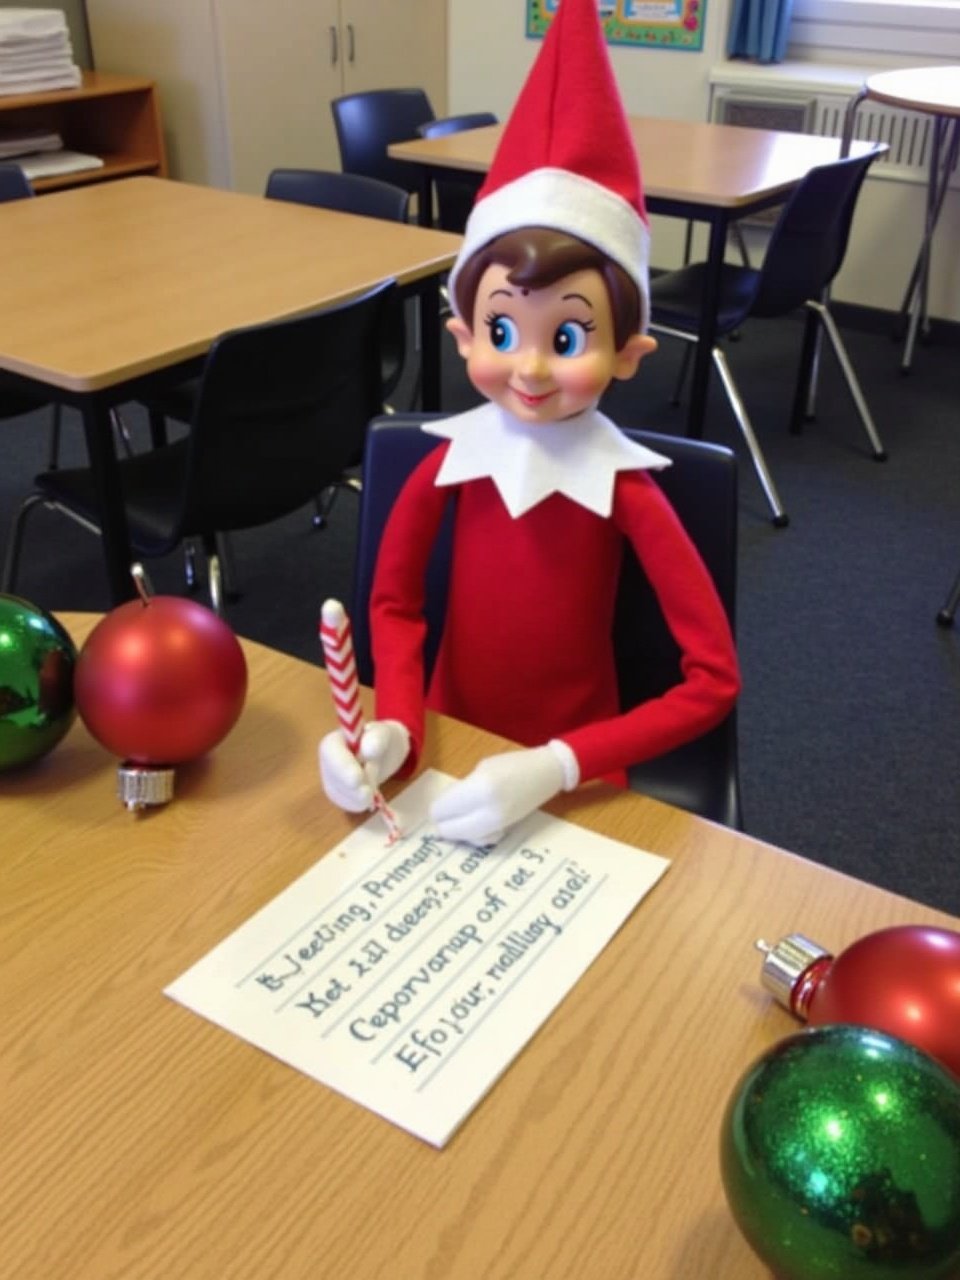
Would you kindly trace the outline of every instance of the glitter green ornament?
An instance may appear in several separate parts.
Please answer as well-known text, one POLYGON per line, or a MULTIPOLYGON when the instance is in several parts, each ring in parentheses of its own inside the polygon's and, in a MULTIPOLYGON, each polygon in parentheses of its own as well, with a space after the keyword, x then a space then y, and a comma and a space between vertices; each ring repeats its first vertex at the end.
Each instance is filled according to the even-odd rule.
POLYGON ((727 1198, 737 1224, 756 1253, 783 1280, 956 1280, 960 1275, 960 1085, 930 1056, 894 1037, 854 1025, 833 1025, 803 1032, 778 1043, 747 1070, 731 1096, 721 1127, 721 1171, 727 1198))
POLYGON ((69 634, 53 616, 28 601, 12 595, 0 595, 0 772, 30 763, 49 752, 65 735, 74 719, 73 676, 77 653, 69 634))

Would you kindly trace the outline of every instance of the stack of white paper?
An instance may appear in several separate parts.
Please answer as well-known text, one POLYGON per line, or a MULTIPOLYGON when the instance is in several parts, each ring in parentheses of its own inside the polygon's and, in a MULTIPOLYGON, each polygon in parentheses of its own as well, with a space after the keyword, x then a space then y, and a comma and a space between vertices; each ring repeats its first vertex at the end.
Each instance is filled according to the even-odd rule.
POLYGON ((81 83, 80 68, 74 63, 71 40, 64 12, 57 9, 30 9, 18 7, 0 10, 0 96, 78 87, 81 83))
POLYGON ((56 151, 63 148, 63 140, 60 134, 54 131, 35 130, 12 132, 0 132, 0 160, 6 160, 34 153, 56 151))

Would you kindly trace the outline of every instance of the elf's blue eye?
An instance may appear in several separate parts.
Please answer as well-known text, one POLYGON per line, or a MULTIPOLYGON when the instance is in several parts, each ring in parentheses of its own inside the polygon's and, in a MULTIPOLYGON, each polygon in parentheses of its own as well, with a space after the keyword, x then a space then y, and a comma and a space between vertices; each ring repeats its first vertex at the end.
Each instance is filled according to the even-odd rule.
POLYGON ((554 335, 553 343, 555 352, 562 357, 572 357, 582 355, 586 348, 587 338, 587 331, 581 323, 576 321, 566 321, 558 327, 554 335))
POLYGON ((488 321, 491 345, 500 352, 507 353, 515 351, 519 344, 519 330, 515 321, 504 315, 495 315, 488 321))

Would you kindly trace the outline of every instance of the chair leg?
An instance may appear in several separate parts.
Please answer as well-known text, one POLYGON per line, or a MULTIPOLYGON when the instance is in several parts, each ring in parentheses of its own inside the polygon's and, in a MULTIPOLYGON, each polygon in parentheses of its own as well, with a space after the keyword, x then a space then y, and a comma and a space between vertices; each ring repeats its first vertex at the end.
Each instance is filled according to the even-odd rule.
POLYGON ((184 574, 186 587, 191 592, 195 590, 197 585, 196 560, 196 545, 192 539, 187 539, 184 543, 183 549, 184 559, 184 574))
POLYGON ((152 409, 148 411, 148 422, 152 448, 159 448, 165 446, 168 442, 168 438, 166 417, 156 410, 152 409))
POLYGON ((128 457, 132 457, 135 451, 129 429, 117 408, 111 408, 109 412, 110 420, 124 451, 128 457))
POLYGON ((785 527, 789 522, 789 517, 784 509, 758 440, 723 353, 719 348, 714 347, 712 356, 729 402, 748 448, 755 471, 773 514, 773 524, 777 527, 785 527))
POLYGON ((10 528, 0 585, 0 592, 7 594, 12 593, 15 586, 27 516, 38 506, 43 504, 43 498, 38 494, 30 494, 19 506, 10 528))
POLYGON ((682 392, 689 369, 693 351, 693 346, 685 343, 681 362, 670 403, 675 407, 680 405, 682 392))
POLYGON ((832 315, 829 310, 823 303, 810 299, 806 304, 820 319, 827 334, 836 357, 846 380, 847 386, 859 414, 863 426, 872 447, 874 458, 879 461, 885 461, 888 456, 882 444, 860 386, 832 315))
POLYGON ((215 550, 207 558, 208 587, 211 607, 218 616, 223 616, 223 596, 222 578, 219 557, 215 550))
POLYGON ((241 594, 232 545, 229 534, 219 531, 216 535, 216 551, 222 586, 222 594, 227 601, 239 599, 241 594))
POLYGON ((937 615, 936 621, 940 626, 947 627, 952 626, 960 600, 960 571, 957 576, 943 606, 937 615))
POLYGON ((321 529, 325 527, 337 497, 338 486, 334 484, 327 487, 315 500, 315 513, 312 518, 312 526, 316 529, 321 529))
POLYGON ((62 424, 63 406, 59 403, 54 405, 53 409, 47 469, 54 470, 58 468, 62 424))

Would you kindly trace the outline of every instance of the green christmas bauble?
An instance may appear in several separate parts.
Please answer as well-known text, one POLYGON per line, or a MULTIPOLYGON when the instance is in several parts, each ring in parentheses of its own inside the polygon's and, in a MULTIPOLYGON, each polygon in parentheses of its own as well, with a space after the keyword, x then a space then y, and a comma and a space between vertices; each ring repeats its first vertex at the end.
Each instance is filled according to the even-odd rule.
POLYGON ((68 633, 52 615, 19 597, 0 594, 0 772, 32 762, 49 752, 65 735, 74 720, 73 677, 77 651, 68 633))
POLYGON ((960 1277, 960 1084, 932 1058, 900 1039, 854 1025, 832 1025, 795 1034, 773 1047, 744 1074, 729 1101, 722 1124, 721 1171, 728 1202, 746 1240, 780 1280, 954 1280, 960 1277))

